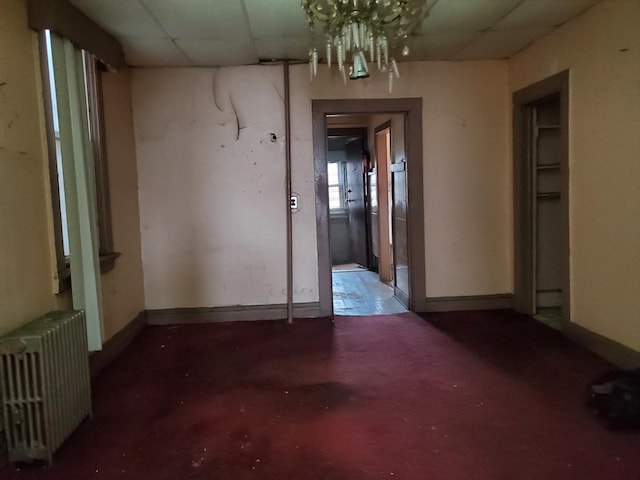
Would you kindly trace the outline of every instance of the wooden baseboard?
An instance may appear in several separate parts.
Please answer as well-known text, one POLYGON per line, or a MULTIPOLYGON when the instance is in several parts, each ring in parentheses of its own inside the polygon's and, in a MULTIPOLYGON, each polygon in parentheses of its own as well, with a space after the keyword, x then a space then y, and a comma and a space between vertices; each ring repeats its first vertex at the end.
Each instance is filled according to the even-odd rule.
POLYGON ((634 350, 608 338, 591 331, 574 323, 567 324, 563 331, 567 337, 576 343, 593 352, 617 366, 623 368, 636 368, 640 367, 640 352, 634 350))
POLYGON ((92 352, 89 357, 90 373, 92 378, 94 377, 120 354, 135 338, 147 325, 147 317, 146 312, 141 312, 128 324, 105 343, 101 351, 92 352))
POLYGON ((396 287, 394 287, 394 295, 400 302, 405 308, 408 308, 410 303, 409 301, 409 297, 405 292, 400 289, 396 287))
MULTIPOLYGON (((287 307, 284 303, 274 305, 261 305, 214 307, 188 308, 160 309, 147 311, 148 325, 188 324, 197 323, 209 323, 243 321, 278 320, 287 319, 287 307)), ((314 318, 328 316, 321 310, 318 302, 294 304, 294 318, 314 318)))
POLYGON ((494 295, 438 297, 427 298, 420 307, 420 311, 425 312, 442 312, 466 310, 484 310, 507 309, 512 308, 513 304, 513 294, 496 294, 494 295))

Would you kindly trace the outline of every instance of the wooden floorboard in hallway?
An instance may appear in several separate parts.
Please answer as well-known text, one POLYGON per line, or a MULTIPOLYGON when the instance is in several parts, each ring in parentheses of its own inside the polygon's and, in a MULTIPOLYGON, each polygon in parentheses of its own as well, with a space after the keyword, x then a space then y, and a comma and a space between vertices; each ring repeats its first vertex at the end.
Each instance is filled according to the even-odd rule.
POLYGON ((408 310, 393 296, 393 288, 379 281, 378 273, 366 270, 354 271, 332 271, 332 278, 334 315, 369 315, 403 313, 408 310))

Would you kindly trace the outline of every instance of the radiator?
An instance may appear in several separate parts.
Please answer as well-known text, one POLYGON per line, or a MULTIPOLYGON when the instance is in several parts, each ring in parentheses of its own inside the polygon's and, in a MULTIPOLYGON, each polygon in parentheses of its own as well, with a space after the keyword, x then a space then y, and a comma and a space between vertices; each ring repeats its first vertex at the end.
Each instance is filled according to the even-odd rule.
POLYGON ((30 462, 34 460, 44 460, 51 464, 53 453, 91 412, 91 398, 86 327, 84 312, 80 311, 51 312, 0 338, 0 399, 10 462, 30 462))

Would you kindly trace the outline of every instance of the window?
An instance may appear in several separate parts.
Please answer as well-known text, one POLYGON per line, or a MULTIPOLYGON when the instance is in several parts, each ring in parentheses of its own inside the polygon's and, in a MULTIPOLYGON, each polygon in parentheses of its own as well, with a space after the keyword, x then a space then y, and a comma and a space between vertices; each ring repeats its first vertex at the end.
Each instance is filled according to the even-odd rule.
POLYGON ((346 176, 345 173, 345 162, 333 162, 328 164, 328 179, 329 201, 329 206, 330 210, 336 212, 345 209, 345 194, 344 181, 346 176))
MULTIPOLYGON (((100 65, 93 55, 83 50, 76 49, 79 56, 77 77, 84 84, 79 88, 83 93, 80 107, 83 111, 81 117, 87 125, 82 129, 87 137, 85 143, 90 150, 81 155, 93 184, 90 188, 93 194, 92 210, 90 215, 97 225, 97 241, 101 270, 106 271, 112 268, 117 254, 113 252, 108 182, 103 125, 100 74, 100 65)), ((54 214, 55 239, 57 255, 59 289, 64 290, 70 287, 70 257, 71 253, 67 202, 68 198, 69 179, 65 179, 63 164, 63 146, 59 106, 60 101, 72 102, 69 98, 62 100, 56 82, 56 76, 61 74, 55 72, 53 40, 55 35, 45 29, 41 34, 41 50, 44 96, 47 120, 47 135, 49 155, 51 189, 54 214)))

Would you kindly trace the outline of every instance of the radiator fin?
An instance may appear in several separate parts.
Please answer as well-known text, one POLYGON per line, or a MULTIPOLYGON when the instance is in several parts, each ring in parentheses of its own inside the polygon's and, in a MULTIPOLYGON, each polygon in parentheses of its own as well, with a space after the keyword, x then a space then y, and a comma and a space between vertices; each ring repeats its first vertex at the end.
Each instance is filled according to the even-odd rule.
POLYGON ((84 312, 80 311, 50 312, 0 339, 0 399, 10 462, 45 460, 51 464, 53 453, 77 427, 84 418, 91 415, 91 399, 86 326, 84 312))

